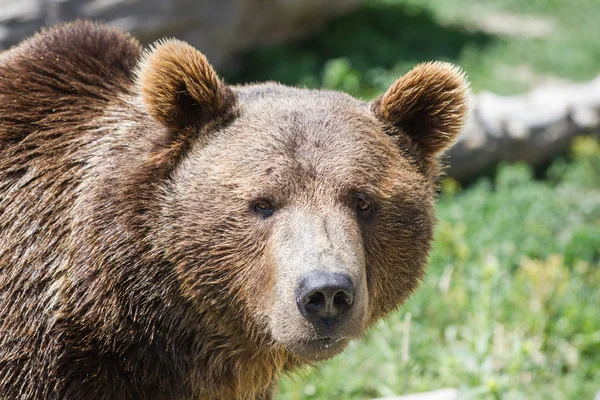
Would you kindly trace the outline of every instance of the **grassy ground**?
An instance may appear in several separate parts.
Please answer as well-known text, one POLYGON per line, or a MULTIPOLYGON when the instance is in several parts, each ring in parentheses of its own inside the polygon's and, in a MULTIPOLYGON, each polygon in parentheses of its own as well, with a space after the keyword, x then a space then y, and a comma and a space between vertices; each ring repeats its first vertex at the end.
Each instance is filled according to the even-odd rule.
POLYGON ((555 160, 544 181, 535 180, 530 169, 525 165, 501 166, 495 180, 483 179, 465 191, 457 191, 457 185, 448 181, 438 205, 439 224, 428 274, 421 288, 403 308, 369 332, 366 338, 336 358, 321 365, 318 371, 308 369, 299 377, 283 379, 278 399, 357 399, 423 391, 446 387, 461 388, 461 398, 494 399, 592 399, 594 392, 600 390, 600 235, 600 144, 588 138, 577 142, 573 160, 555 160))
POLYGON ((448 60, 463 66, 469 76, 475 91, 488 90, 503 94, 525 91, 548 80, 588 80, 600 73, 600 13, 597 0, 479 0, 372 0, 359 10, 336 21, 316 36, 284 46, 269 47, 246 54, 242 69, 226 73, 228 80, 236 82, 275 80, 289 84, 340 89, 364 98, 371 98, 382 92, 398 77, 419 62, 430 60, 448 60))
MULTIPOLYGON (((600 161, 600 144, 585 138, 577 143, 571 157, 554 161, 542 181, 534 178, 531 170, 524 165, 501 166, 493 178, 484 178, 462 192, 454 182, 446 181, 438 206, 439 223, 430 268, 421 288, 402 309, 370 331, 365 339, 317 370, 307 369, 300 377, 286 378, 281 382, 278 399, 359 399, 453 387, 461 388, 461 399, 591 399, 600 388, 600 161)), ((235 82, 274 80, 289 84, 340 89, 369 100, 383 92, 395 79, 422 60, 449 60, 464 67, 475 91, 488 90, 503 94, 522 92, 550 80, 590 80, 600 73, 600 10, 597 0, 371 0, 363 8, 334 22, 318 35, 290 45, 263 48, 245 55, 243 68, 225 73, 228 80, 235 82)))

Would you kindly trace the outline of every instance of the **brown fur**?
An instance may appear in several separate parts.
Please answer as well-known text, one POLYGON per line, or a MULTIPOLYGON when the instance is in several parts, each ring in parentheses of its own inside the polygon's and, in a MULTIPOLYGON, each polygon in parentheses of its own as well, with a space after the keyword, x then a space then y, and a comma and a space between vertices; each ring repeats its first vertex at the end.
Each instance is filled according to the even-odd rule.
POLYGON ((418 65, 404 76, 396 81, 381 97, 374 102, 374 111, 383 119, 389 121, 425 149, 429 153, 435 155, 443 151, 452 144, 460 132, 468 109, 468 84, 462 71, 452 64, 441 62, 433 62, 418 65))
POLYGON ((420 65, 371 105, 340 93, 297 89, 271 84, 233 87, 223 84, 201 53, 180 41, 161 42, 145 56, 134 38, 93 23, 78 22, 46 30, 0 56, 0 399, 198 399, 269 398, 279 375, 301 364, 333 356, 374 322, 400 305, 419 283, 431 244, 437 155, 452 142, 463 122, 467 89, 461 74, 445 64, 420 65), (299 272, 323 269, 348 272, 356 284, 356 305, 349 323, 339 328, 333 347, 308 346, 319 335, 297 312, 293 293, 299 272), (368 198, 376 207, 369 219, 359 219, 351 207, 356 196, 368 198), (275 204, 275 215, 263 220, 251 207, 260 198, 275 204))

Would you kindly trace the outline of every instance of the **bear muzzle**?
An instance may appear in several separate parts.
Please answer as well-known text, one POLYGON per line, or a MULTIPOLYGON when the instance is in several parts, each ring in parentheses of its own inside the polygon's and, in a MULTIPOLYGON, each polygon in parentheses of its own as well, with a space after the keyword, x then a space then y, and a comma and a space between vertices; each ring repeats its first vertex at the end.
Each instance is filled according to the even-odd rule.
POLYGON ((303 209, 288 209, 286 213, 280 213, 278 223, 272 229, 272 241, 269 250, 275 273, 275 283, 269 317, 271 334, 276 341, 298 356, 310 361, 326 359, 340 352, 350 340, 359 337, 365 330, 368 313, 368 295, 366 271, 361 237, 356 222, 342 210, 330 207, 326 213, 303 209))

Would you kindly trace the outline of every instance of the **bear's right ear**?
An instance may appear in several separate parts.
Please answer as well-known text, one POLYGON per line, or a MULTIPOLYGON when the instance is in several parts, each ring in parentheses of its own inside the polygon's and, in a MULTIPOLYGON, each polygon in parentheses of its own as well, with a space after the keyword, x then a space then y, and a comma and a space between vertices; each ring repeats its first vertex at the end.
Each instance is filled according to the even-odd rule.
POLYGON ((371 103, 372 109, 376 116, 395 127, 397 131, 389 133, 393 135, 400 133, 406 135, 423 150, 426 155, 435 157, 448 148, 454 141, 462 130, 469 107, 469 86, 464 74, 459 68, 448 63, 442 62, 432 62, 419 65, 400 78, 380 97, 371 103))
POLYGON ((164 126, 175 132, 178 137, 185 128, 198 128, 213 120, 226 115, 235 107, 236 101, 235 94, 218 76, 206 58, 201 52, 184 42, 173 39, 159 42, 147 53, 140 63, 138 70, 138 83, 145 108, 150 115, 164 126))

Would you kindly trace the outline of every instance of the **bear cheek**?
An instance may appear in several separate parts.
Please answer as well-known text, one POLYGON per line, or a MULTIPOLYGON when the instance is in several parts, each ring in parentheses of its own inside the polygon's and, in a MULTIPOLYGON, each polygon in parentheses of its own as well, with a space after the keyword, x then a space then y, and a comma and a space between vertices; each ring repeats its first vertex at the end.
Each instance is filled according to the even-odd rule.
POLYGON ((258 323, 268 325, 269 316, 273 313, 274 300, 276 297, 276 275, 275 266, 270 256, 265 250, 264 246, 261 246, 260 253, 255 255, 253 263, 249 263, 242 269, 236 278, 239 296, 242 301, 250 311, 250 313, 258 323))
POLYGON ((431 202, 417 202, 412 204, 405 204, 388 213, 389 217, 383 218, 365 239, 365 247, 367 263, 367 271, 370 300, 369 309, 373 310, 369 323, 371 324, 401 306, 419 285, 424 275, 424 270, 427 264, 433 238, 433 227, 434 217, 431 202))

